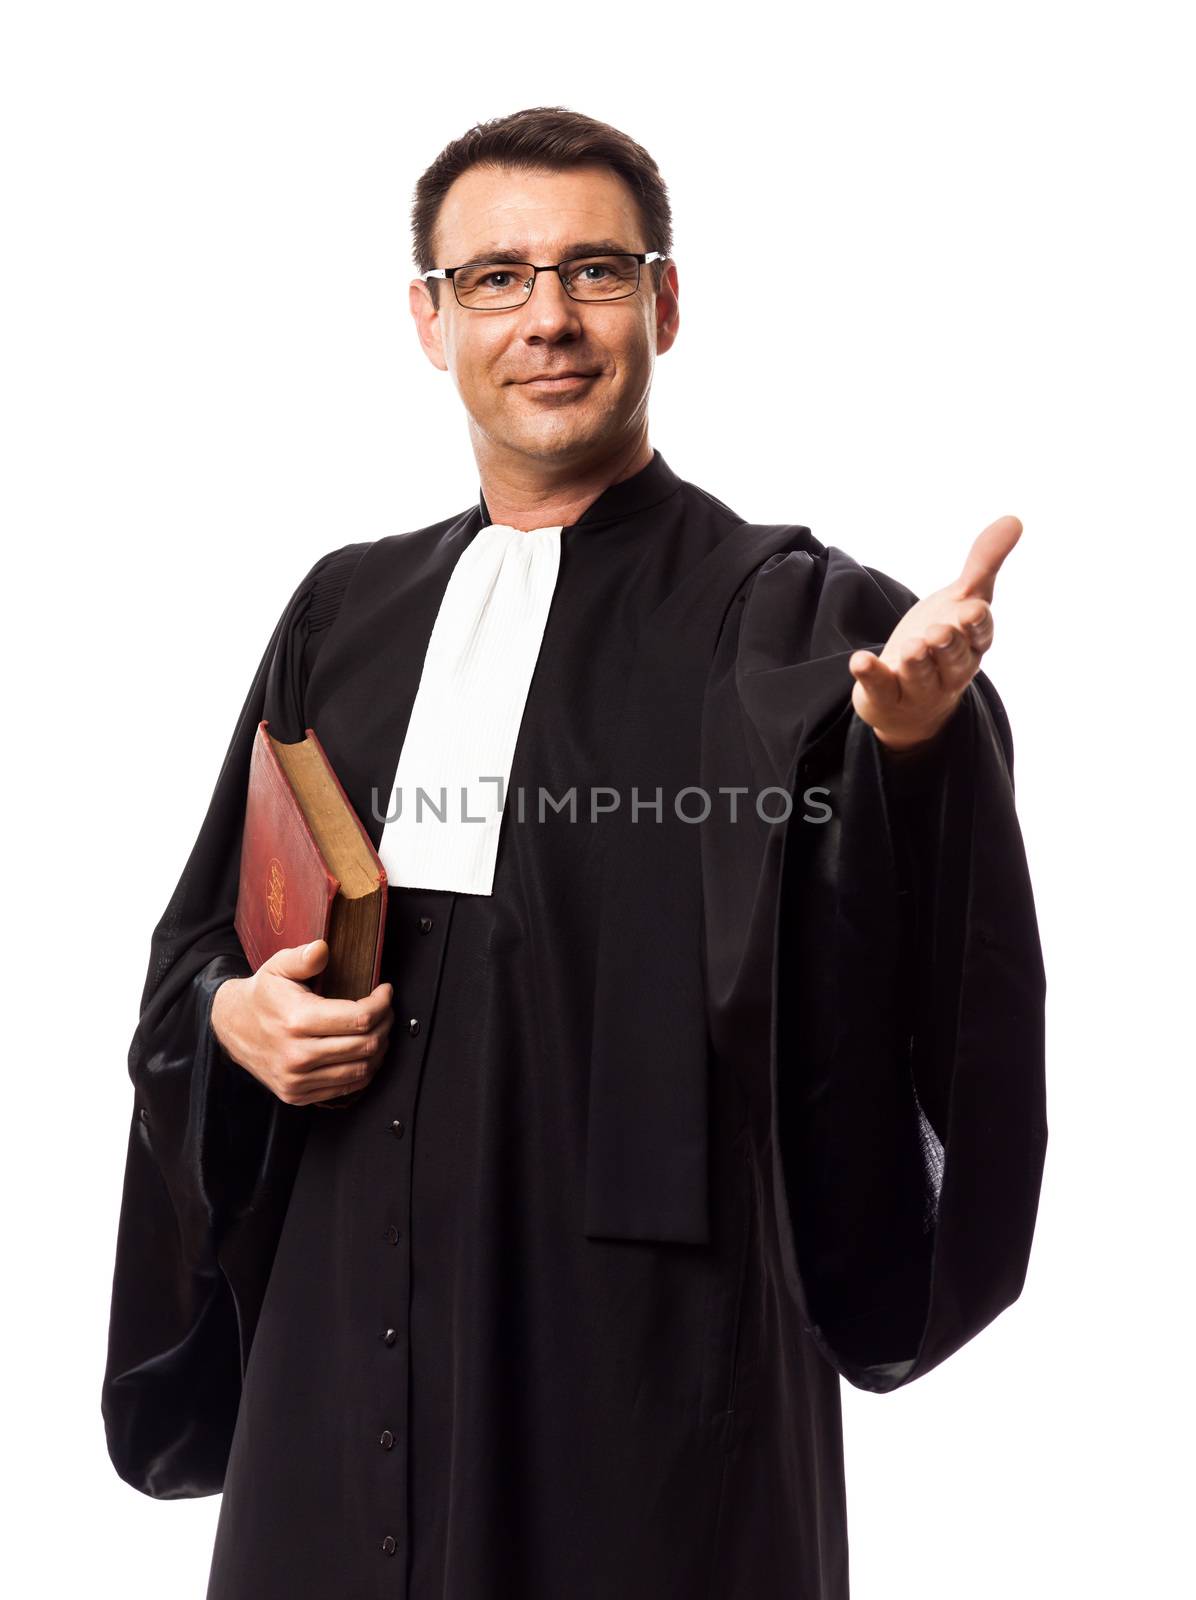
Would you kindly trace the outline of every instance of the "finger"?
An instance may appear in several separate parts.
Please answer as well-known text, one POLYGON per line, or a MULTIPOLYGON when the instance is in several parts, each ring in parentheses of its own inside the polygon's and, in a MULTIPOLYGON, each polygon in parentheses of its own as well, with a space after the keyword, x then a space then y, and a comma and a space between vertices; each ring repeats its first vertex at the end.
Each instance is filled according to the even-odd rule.
POLYGON ((300 946, 284 947, 274 952, 263 965, 262 969, 299 983, 304 983, 313 978, 324 968, 329 954, 328 942, 321 938, 300 946))
POLYGON ((896 668, 897 679, 903 700, 912 697, 919 697, 939 686, 939 678, 937 652, 932 649, 929 639, 922 635, 916 635, 902 642, 900 656, 896 668))
POLYGON ((391 983, 381 983, 365 998, 353 1001, 309 995, 296 1006, 292 1024, 295 1031, 304 1036, 321 1037, 351 1034, 365 1034, 375 1027, 391 1007, 393 992, 391 983))
POLYGON ((919 635, 902 641, 893 668, 899 696, 897 702, 888 708, 888 718, 905 717, 922 714, 927 707, 943 698, 946 691, 937 660, 937 653, 931 647, 926 637, 919 635))
POLYGON ((979 651, 972 643, 967 629, 940 624, 927 630, 942 686, 949 690, 956 690, 966 685, 974 674, 979 662, 979 651))
POLYGON ((857 649, 849 659, 848 664, 851 673, 878 710, 897 705, 900 701, 900 689, 894 671, 870 651, 857 649))
POLYGON ((1023 525, 1016 516, 1006 515, 989 524, 974 540, 959 578, 952 588, 952 594, 957 600, 977 595, 987 601, 992 601, 996 575, 1004 560, 1017 542, 1023 530, 1023 525))
POLYGON ((314 1070, 305 1075, 302 1085, 296 1091, 298 1103, 307 1104, 334 1097, 362 1087, 372 1079, 376 1070, 376 1061, 359 1059, 347 1063, 314 1070))
POLYGON ((306 1074, 319 1069, 349 1062, 355 1059, 375 1059, 385 1053, 393 1023, 388 1017, 379 1027, 364 1035, 344 1035, 309 1040, 303 1048, 301 1070, 306 1074))
POLYGON ((961 603, 957 612, 958 624, 961 628, 967 641, 978 654, 984 653, 991 645, 994 634, 994 622, 992 610, 988 603, 978 598, 972 598, 961 603))

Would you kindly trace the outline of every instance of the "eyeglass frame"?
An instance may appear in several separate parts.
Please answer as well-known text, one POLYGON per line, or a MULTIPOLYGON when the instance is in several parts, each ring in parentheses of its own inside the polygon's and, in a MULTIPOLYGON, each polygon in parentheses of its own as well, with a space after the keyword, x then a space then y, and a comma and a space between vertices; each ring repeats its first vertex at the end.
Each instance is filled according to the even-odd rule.
POLYGON ((467 262, 451 268, 431 269, 418 275, 422 282, 432 278, 453 281, 455 302, 463 309, 478 311, 501 311, 518 309, 530 301, 540 272, 555 271, 565 293, 577 303, 589 304, 606 303, 622 298, 630 298, 637 293, 640 285, 642 266, 658 260, 663 261, 670 258, 657 250, 645 252, 611 251, 589 252, 557 263, 539 266, 529 262, 495 261, 480 260, 467 262), (594 300, 582 300, 572 295, 561 276, 560 268, 572 261, 585 261, 604 256, 618 255, 631 257, 637 262, 637 281, 634 289, 623 295, 609 297, 608 301, 594 300), (521 303, 498 307, 463 304, 456 293, 455 274, 466 267, 485 265, 512 267, 531 267, 532 275, 531 288, 527 290, 521 303))

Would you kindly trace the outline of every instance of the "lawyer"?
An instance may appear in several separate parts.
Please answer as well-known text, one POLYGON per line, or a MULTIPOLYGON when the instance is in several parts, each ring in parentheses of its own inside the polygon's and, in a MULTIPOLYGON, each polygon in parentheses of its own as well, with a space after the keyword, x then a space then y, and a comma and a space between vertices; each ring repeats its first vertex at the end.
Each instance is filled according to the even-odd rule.
MULTIPOLYGON (((423 351, 460 393, 480 478, 477 503, 427 527, 330 550, 296 587, 264 649, 186 867, 156 930, 129 1065, 134 1091, 102 1401, 109 1451, 120 1476, 151 1497, 222 1495, 208 1600, 848 1600, 848 1552, 839 1381, 885 1393, 927 1374, 1019 1298, 1028 1262, 1046 1145, 1042 955, 1013 794, 1011 729, 981 661, 992 640, 994 583, 1022 525, 1000 516, 962 549, 960 575, 924 599, 797 525, 754 525, 675 471, 648 439, 653 364, 679 336, 679 286, 665 186, 649 153, 615 128, 560 108, 534 108, 473 128, 443 151, 416 187, 411 311, 423 351), (389 902, 381 984, 359 1003, 312 993, 327 947, 285 948, 254 973, 232 930, 250 749, 261 718, 286 742, 314 728, 388 870, 389 902), (416 814, 417 789, 451 802, 416 814)), ((781 339, 765 283, 751 276, 736 314, 781 339)))

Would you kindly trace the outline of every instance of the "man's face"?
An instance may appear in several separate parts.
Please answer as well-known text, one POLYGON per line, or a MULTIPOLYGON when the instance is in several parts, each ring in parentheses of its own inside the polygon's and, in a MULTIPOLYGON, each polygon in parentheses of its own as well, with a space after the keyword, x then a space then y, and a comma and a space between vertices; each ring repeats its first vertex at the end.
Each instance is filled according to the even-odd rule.
MULTIPOLYGON (((439 311, 419 279, 411 284, 410 301, 423 347, 436 367, 450 372, 468 413, 476 447, 549 462, 580 463, 599 458, 644 426, 655 357, 671 347, 678 325, 676 270, 670 261, 659 296, 653 292, 650 266, 643 265, 636 294, 609 302, 580 302, 570 298, 556 273, 538 273, 532 295, 522 306, 503 310, 470 310, 459 305, 450 282, 441 281, 439 311), (553 386, 529 380, 570 370, 587 374, 586 381, 553 386)), ((632 192, 608 166, 589 165, 564 171, 508 171, 480 165, 459 176, 445 196, 436 229, 437 265, 450 266, 486 259, 494 247, 519 251, 519 258, 536 264, 558 262, 604 241, 634 253, 656 248, 659 241, 644 239, 632 192)))

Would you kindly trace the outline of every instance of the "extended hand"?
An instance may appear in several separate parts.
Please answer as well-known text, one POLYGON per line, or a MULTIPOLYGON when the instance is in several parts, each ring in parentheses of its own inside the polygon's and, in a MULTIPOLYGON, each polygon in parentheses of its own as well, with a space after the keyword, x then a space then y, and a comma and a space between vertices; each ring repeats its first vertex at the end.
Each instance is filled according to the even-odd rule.
POLYGON ((879 657, 867 650, 856 650, 847 663, 856 681, 851 695, 854 709, 889 750, 908 750, 934 737, 954 711, 993 639, 992 599, 996 573, 1023 531, 1019 518, 1007 514, 988 525, 975 539, 959 577, 953 583, 921 599, 900 619, 879 657))

